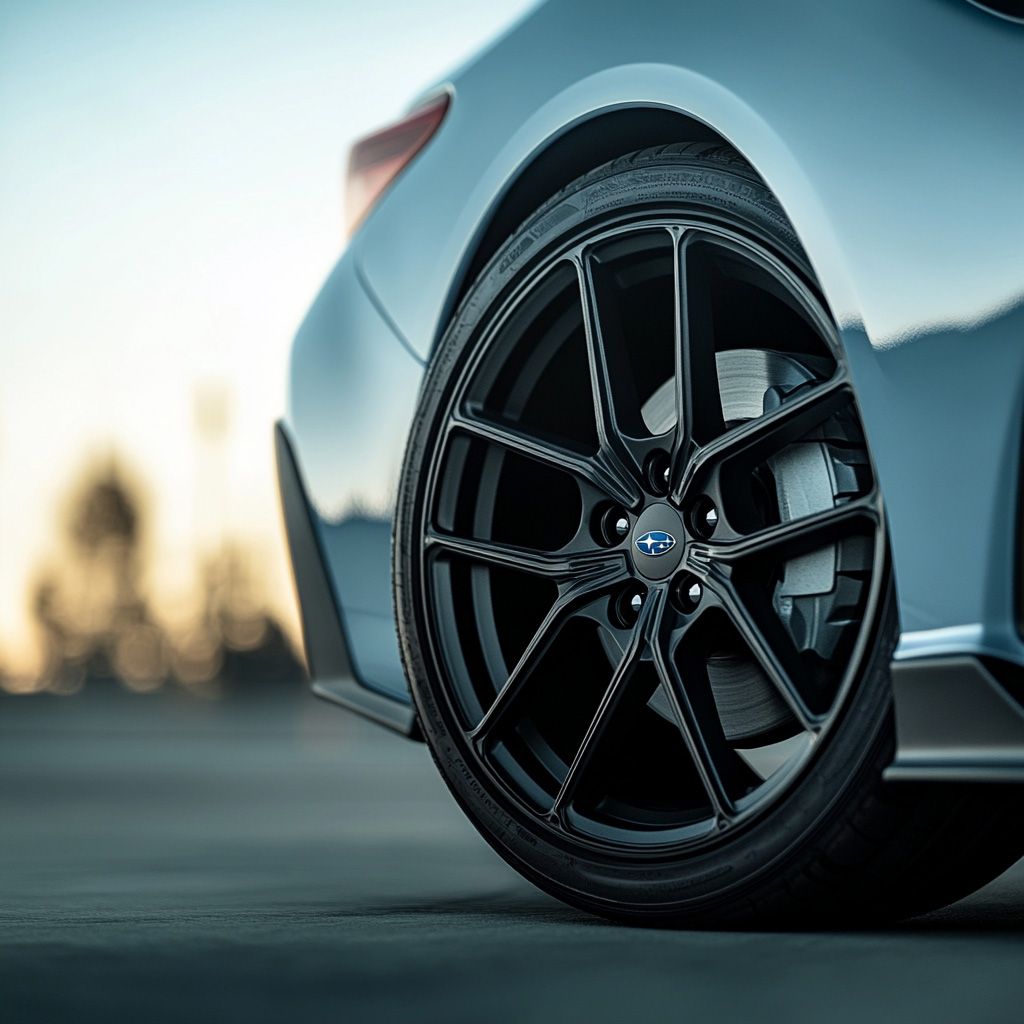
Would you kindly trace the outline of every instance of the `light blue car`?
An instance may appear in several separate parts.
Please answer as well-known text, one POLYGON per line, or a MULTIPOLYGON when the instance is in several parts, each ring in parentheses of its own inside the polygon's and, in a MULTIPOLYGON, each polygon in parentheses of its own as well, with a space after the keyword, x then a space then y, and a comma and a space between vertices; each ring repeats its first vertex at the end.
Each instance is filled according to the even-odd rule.
POLYGON ((413 105, 407 117, 353 147, 347 180, 352 239, 294 340, 287 416, 276 432, 281 490, 315 692, 428 745, 453 795, 486 840, 525 877, 571 904, 624 921, 678 923, 882 920, 930 910, 979 887, 1024 854, 1024 694, 1021 548, 1024 387, 1024 33, 1020 5, 934 0, 622 3, 551 0, 413 105))

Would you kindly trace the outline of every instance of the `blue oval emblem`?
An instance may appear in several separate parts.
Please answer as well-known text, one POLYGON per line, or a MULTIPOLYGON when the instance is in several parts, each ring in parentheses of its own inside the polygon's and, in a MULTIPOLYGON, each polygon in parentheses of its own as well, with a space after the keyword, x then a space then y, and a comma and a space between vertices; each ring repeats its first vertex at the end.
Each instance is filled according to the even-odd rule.
POLYGON ((634 542, 636 547, 641 553, 651 556, 659 556, 665 554, 675 546, 676 540, 672 535, 666 532, 654 530, 646 532, 634 542))

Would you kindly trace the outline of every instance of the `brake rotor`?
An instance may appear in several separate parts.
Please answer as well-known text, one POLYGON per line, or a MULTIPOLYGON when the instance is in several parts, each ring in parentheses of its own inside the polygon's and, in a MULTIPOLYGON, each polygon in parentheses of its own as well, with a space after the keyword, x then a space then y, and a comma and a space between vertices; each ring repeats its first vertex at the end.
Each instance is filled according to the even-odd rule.
MULTIPOLYGON (((752 746, 781 739, 798 731, 789 709, 757 663, 743 650, 724 646, 712 652, 707 663, 708 676, 726 739, 731 743, 752 746)), ((838 549, 833 545, 789 560, 782 568, 773 601, 776 612, 789 629, 797 649, 827 656, 835 630, 829 620, 837 590, 838 549)), ((783 396, 815 378, 813 367, 793 356, 766 349, 737 349, 716 353, 716 359, 723 416, 729 426, 758 417, 776 406, 783 396)), ((836 456, 826 440, 811 439, 794 444, 766 463, 764 484, 774 496, 782 523, 833 507, 845 491, 846 465, 836 466, 836 456)), ((674 384, 670 379, 655 391, 641 409, 644 421, 653 434, 665 433, 675 425, 674 384)), ((648 706, 670 720, 673 716, 665 696, 659 687, 648 706)))

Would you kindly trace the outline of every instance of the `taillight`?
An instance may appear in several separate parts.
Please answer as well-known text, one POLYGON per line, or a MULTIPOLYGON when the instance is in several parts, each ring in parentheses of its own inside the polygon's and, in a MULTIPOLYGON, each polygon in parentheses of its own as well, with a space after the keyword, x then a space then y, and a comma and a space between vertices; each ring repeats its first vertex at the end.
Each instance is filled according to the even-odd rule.
POLYGON ((356 142, 350 151, 346 179, 345 213, 347 235, 351 235, 388 186, 430 139, 438 129, 447 111, 450 100, 448 93, 444 93, 420 107, 399 122, 384 128, 356 142))

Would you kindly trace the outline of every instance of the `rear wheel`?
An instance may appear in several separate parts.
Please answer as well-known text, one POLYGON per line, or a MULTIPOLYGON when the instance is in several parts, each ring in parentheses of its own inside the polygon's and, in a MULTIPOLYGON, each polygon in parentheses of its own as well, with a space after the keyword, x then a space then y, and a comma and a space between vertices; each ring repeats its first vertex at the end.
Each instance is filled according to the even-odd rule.
POLYGON ((998 833, 999 812, 948 792, 886 791, 879 782, 894 745, 887 669, 895 633, 882 506, 839 338, 791 227, 757 176, 730 151, 701 145, 647 151, 603 167, 556 196, 513 237, 477 280, 431 363, 404 470, 396 526, 397 605, 403 653, 426 740, 457 799, 490 843, 535 883, 567 901, 607 915, 647 921, 905 913, 957 895, 957 880, 994 875, 1020 850, 999 835, 973 855, 958 820, 998 833), (970 864, 944 871, 926 833, 938 828, 970 864), (909 883, 903 869, 928 854, 934 867, 909 883))

